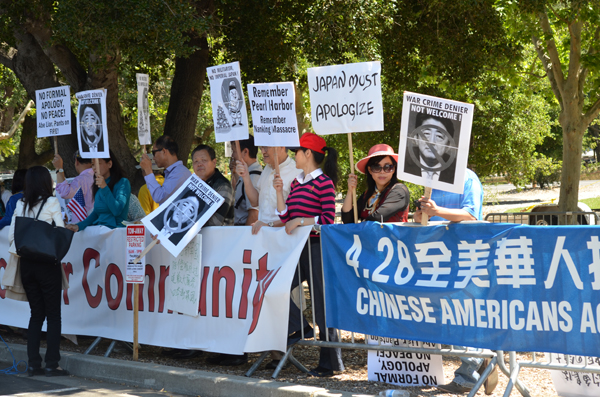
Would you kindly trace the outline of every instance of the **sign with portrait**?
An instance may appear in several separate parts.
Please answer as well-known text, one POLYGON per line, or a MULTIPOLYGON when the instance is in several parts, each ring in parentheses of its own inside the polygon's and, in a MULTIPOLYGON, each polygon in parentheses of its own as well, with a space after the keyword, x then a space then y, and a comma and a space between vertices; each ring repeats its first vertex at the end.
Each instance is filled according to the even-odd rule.
POLYGON ((82 158, 110 158, 109 152, 108 135, 106 116, 106 89, 99 89, 79 92, 75 95, 79 101, 77 113, 77 124, 79 152, 82 158))
POLYGON ((242 88, 239 62, 234 62, 229 64, 207 67, 207 75, 210 83, 215 137, 217 143, 236 140, 243 140, 249 138, 249 127, 244 95, 242 88))
POLYGON ((181 187, 154 211, 141 220, 151 234, 158 235, 159 242, 176 258, 186 246, 197 234, 201 228, 218 209, 225 199, 196 175, 192 174, 181 187))
POLYGON ((274 147, 278 146, 291 147, 299 147, 299 134, 295 106, 295 90, 293 82, 281 82, 278 83, 248 84, 248 93, 253 122, 255 145, 260 146, 274 147))
POLYGON ((382 131, 384 127, 383 110, 380 79, 381 75, 381 62, 364 62, 357 63, 309 68, 307 71, 311 105, 312 124, 315 132, 321 135, 343 133, 373 131, 382 131))
POLYGON ((149 76, 146 74, 141 74, 137 73, 136 75, 138 91, 138 98, 137 102, 138 106, 138 136, 140 145, 152 145, 150 129, 150 121, 148 97, 149 83, 149 76))
POLYGON ((65 135, 71 135, 71 115, 70 90, 70 86, 61 86, 40 90, 36 90, 36 106, 37 138, 65 135))
POLYGON ((445 191, 461 194, 463 193, 473 115, 474 105, 470 104, 426 95, 405 92, 404 96, 399 146, 398 178, 413 183, 445 191))

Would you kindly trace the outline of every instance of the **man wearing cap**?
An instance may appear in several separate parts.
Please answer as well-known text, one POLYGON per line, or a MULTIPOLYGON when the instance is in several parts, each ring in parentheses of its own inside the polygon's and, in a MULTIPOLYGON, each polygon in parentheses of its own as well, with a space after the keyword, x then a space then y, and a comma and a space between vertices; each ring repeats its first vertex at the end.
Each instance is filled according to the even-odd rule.
POLYGON ((160 168, 164 168, 164 181, 161 187, 152 171, 152 161, 148 155, 144 153, 140 162, 145 181, 152 198, 156 203, 161 204, 169 198, 191 175, 190 170, 179 160, 177 155, 178 149, 177 143, 168 135, 163 135, 157 139, 153 146, 152 152, 155 163, 160 168))
POLYGON ((73 155, 75 168, 78 174, 70 183, 66 180, 63 165, 64 163, 62 158, 59 154, 55 154, 52 163, 57 170, 56 175, 57 180, 56 191, 59 196, 64 199, 72 199, 80 188, 83 194, 87 215, 93 211, 94 203, 94 197, 92 192, 92 188, 94 181, 94 174, 92 168, 92 160, 81 158, 78 151, 73 155))
MULTIPOLYGON (((414 213, 414 221, 420 223, 422 214, 426 213, 431 221, 450 221, 455 222, 481 220, 482 216, 483 188, 477 176, 473 171, 466 169, 463 194, 459 194, 432 189, 431 198, 427 200, 424 196, 419 199, 421 207, 414 213)), ((439 387, 444 390, 457 393, 465 393, 471 390, 489 363, 487 359, 471 357, 462 357, 460 367, 456 370, 453 382, 439 387)), ((497 370, 495 368, 484 384, 486 394, 491 394, 497 383, 497 370)))
POLYGON ((432 180, 453 184, 454 180, 456 162, 451 155, 452 151, 456 149, 451 140, 454 136, 454 126, 451 120, 423 113, 418 113, 416 117, 415 129, 422 127, 420 131, 426 140, 422 139, 417 135, 409 139, 406 150, 404 171, 417 176, 422 176, 432 180))

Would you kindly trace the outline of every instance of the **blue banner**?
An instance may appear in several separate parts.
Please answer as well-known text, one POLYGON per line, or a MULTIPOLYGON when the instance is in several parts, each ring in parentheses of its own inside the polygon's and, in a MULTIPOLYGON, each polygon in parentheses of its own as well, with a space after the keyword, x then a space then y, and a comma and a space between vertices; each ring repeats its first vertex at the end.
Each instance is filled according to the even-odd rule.
POLYGON ((371 335, 512 351, 534 351, 597 356, 600 349, 600 229, 596 226, 549 226, 545 227, 507 224, 453 224, 423 227, 402 226, 366 222, 352 225, 330 225, 322 227, 323 264, 326 287, 327 326, 371 335))

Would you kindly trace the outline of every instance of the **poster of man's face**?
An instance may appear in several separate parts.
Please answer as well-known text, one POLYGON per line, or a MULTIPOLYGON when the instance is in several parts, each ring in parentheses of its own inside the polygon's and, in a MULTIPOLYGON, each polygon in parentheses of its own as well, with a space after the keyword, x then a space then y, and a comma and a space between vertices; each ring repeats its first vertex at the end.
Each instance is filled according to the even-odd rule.
POLYGON ((437 189, 462 193, 464 177, 468 153, 468 146, 472 116, 472 105, 418 94, 405 93, 399 151, 399 168, 398 177, 404 180, 437 189), (406 101, 409 94, 410 100, 406 101))
POLYGON ((109 153, 108 136, 106 121, 106 103, 105 90, 91 90, 75 94, 79 101, 79 105, 77 113, 78 133, 78 140, 79 148, 82 158, 106 158, 110 157, 109 153))

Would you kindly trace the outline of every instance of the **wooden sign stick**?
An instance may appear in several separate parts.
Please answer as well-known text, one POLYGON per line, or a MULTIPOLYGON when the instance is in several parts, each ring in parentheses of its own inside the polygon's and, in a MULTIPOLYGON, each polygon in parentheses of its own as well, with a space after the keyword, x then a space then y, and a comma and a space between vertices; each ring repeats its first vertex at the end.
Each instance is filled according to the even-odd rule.
POLYGON ((280 170, 279 166, 278 153, 277 147, 276 146, 274 151, 275 155, 275 168, 276 174, 279 174, 280 176, 280 170))
POLYGON ((140 263, 139 262, 159 241, 158 237, 157 239, 153 240, 140 254, 134 261, 134 264, 140 263))
MULTIPOLYGON (((348 138, 349 154, 351 173, 353 173, 355 168, 354 163, 353 150, 352 137, 352 133, 347 133, 348 138)), ((355 189, 352 195, 353 203, 354 222, 358 224, 358 215, 357 202, 356 191, 355 189)))
POLYGON ((57 136, 52 137, 54 138, 54 145, 55 155, 59 154, 58 153, 58 147, 57 136))
MULTIPOLYGON (((422 212, 421 218, 421 225, 426 226, 428 223, 428 219, 429 219, 428 215, 424 212, 422 212)), ((426 199, 430 199, 431 198, 431 194, 432 188, 430 187, 425 187, 424 190, 424 196, 426 199)))
POLYGON ((135 282, 133 291, 134 297, 134 316, 133 321, 134 319, 133 326, 133 361, 138 361, 138 356, 139 348, 138 339, 139 317, 139 284, 135 282))

